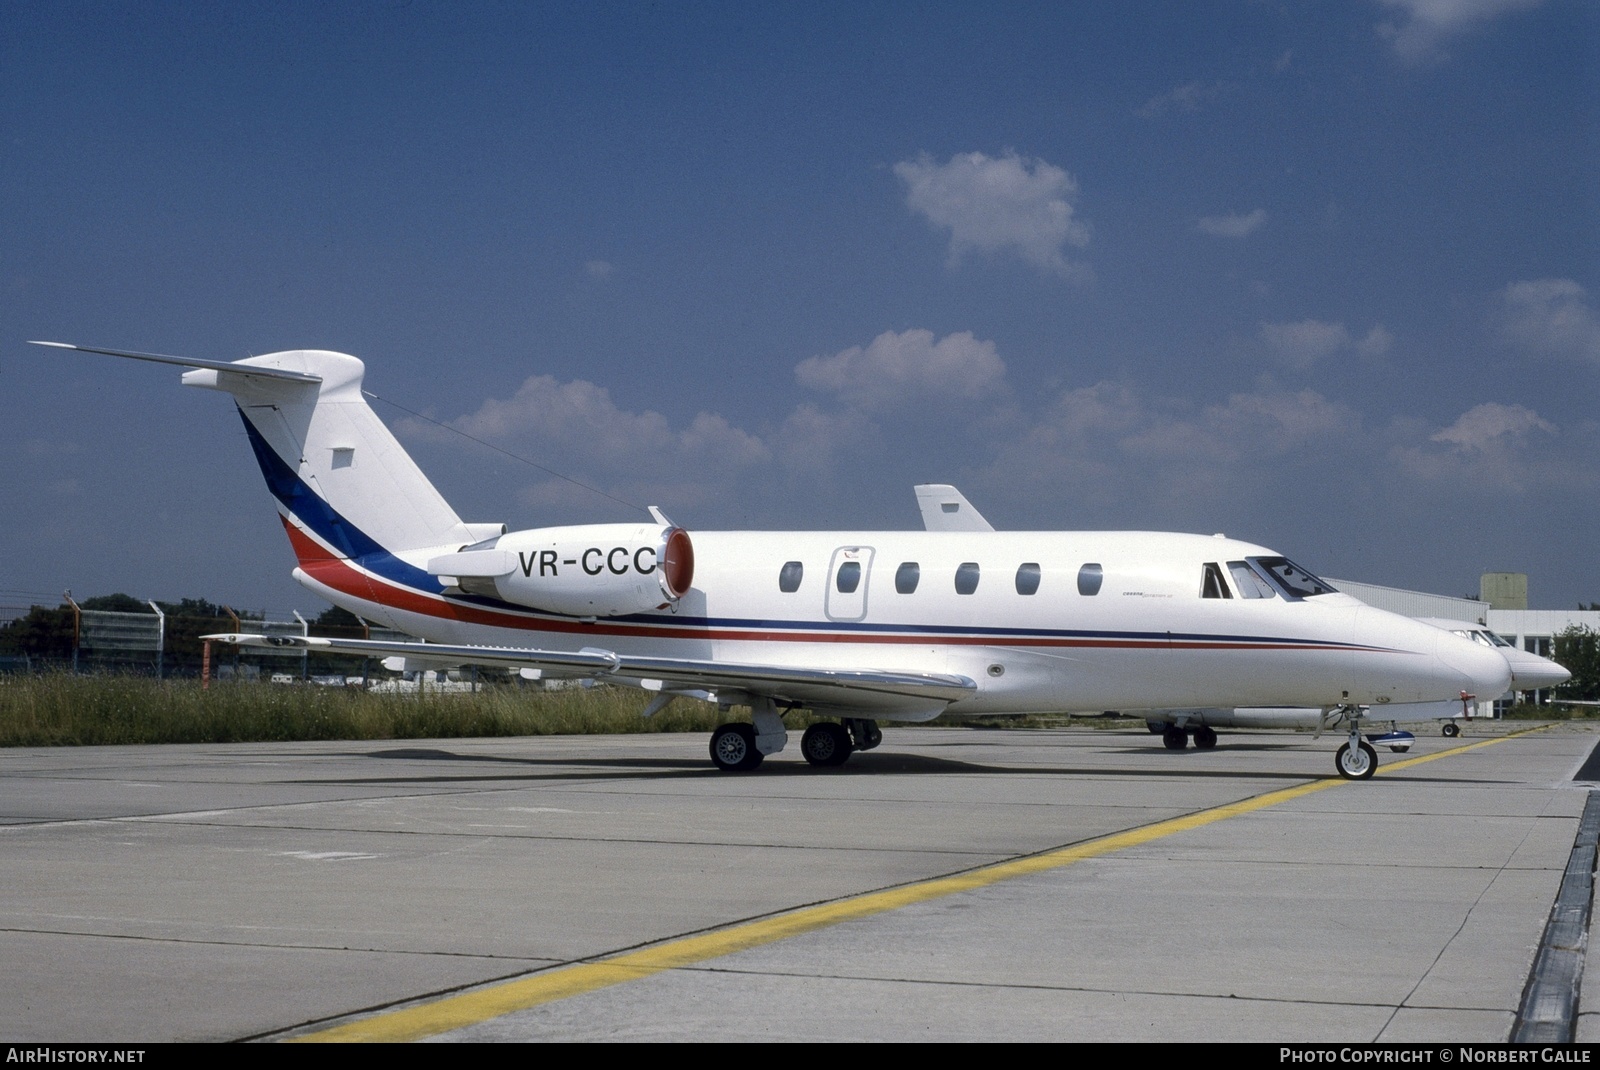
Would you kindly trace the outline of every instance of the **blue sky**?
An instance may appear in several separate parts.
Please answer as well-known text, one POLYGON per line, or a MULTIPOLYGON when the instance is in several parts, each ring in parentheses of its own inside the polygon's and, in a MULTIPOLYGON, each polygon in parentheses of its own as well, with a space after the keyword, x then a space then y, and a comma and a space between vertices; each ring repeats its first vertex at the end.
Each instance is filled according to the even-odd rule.
MULTIPOLYGON (((1215 530, 1266 544, 1330 575, 1464 595, 1484 570, 1528 571, 1535 606, 1600 599, 1600 8, 1574 0, 1424 0, 1267 4, 1207 4, 6 4, 0 44, 0 442, 1 592, 198 596, 275 610, 323 608, 288 578, 293 562, 230 405, 157 367, 26 347, 28 337, 226 359, 287 348, 330 348, 361 356, 378 395, 694 528, 916 527, 913 482, 954 481, 999 527, 1215 530)), ((529 526, 631 518, 626 508, 379 403, 378 409, 465 518, 529 526)))

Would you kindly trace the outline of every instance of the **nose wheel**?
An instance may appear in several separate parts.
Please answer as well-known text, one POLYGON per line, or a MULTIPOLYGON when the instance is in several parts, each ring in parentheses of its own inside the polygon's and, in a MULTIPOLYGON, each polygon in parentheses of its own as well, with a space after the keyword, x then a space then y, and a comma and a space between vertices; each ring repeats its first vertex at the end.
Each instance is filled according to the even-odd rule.
POLYGON ((1362 780, 1371 778, 1374 774, 1378 764, 1375 750, 1366 742, 1357 738, 1357 745, 1353 747, 1351 743, 1343 744, 1336 753, 1336 769, 1341 777, 1352 780, 1362 780))

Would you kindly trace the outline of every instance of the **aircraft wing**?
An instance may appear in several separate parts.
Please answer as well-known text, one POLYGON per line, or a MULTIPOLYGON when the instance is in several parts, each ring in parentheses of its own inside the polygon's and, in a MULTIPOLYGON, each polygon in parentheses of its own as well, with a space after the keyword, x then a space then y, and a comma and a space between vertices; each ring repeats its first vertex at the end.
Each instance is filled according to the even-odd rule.
POLYGON ((717 691, 725 701, 729 692, 772 699, 778 703, 871 715, 898 715, 915 719, 931 718, 950 703, 976 693, 976 682, 962 675, 874 670, 825 669, 625 655, 596 648, 568 651, 412 642, 226 633, 202 638, 248 647, 284 648, 379 657, 400 656, 420 662, 444 665, 468 664, 520 669, 533 668, 558 676, 587 677, 658 691, 685 693, 717 691))

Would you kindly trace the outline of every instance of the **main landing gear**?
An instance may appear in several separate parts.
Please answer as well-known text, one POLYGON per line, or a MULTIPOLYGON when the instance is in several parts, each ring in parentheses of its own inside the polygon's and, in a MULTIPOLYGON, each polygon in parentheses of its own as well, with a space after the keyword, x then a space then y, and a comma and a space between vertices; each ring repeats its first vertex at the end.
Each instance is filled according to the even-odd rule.
MULTIPOLYGON (((1171 750, 1183 750, 1188 746, 1191 732, 1173 723, 1160 730, 1164 746, 1171 750)), ((1203 750, 1214 748, 1218 741, 1217 733, 1207 725, 1200 725, 1192 730, 1192 737, 1195 748, 1203 750)), ((1150 730, 1153 734, 1158 731, 1155 723, 1151 723, 1150 730)))
POLYGON ((710 747, 711 759, 718 769, 727 772, 745 772, 754 770, 760 766, 765 756, 756 746, 756 733, 752 725, 747 723, 729 723, 718 727, 711 736, 710 747))
MULTIPOLYGON (((771 700, 759 700, 753 707, 753 723, 734 722, 722 725, 713 732, 710 742, 710 758, 718 769, 727 772, 749 772, 759 767, 767 755, 782 751, 788 739, 780 716, 771 700)), ((818 722, 808 727, 802 737, 800 747, 802 756, 814 767, 832 767, 844 764, 853 752, 873 749, 882 742, 883 734, 874 720, 846 718, 839 722, 818 722)))

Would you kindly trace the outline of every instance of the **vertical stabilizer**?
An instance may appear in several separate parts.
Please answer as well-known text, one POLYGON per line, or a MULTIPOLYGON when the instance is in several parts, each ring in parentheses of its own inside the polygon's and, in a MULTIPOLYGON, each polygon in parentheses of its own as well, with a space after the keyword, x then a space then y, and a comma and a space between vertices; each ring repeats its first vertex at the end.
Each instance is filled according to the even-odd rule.
POLYGON ((926 532, 988 532, 996 530, 952 484, 921 484, 914 487, 926 532))
POLYGON ((472 534, 371 409, 361 391, 365 365, 355 357, 327 351, 298 350, 250 358, 223 367, 203 366, 184 373, 184 384, 225 391, 235 398, 262 471, 287 523, 312 537, 332 557, 358 560, 472 542, 472 534), (306 378, 292 379, 269 373, 297 373, 306 378))

